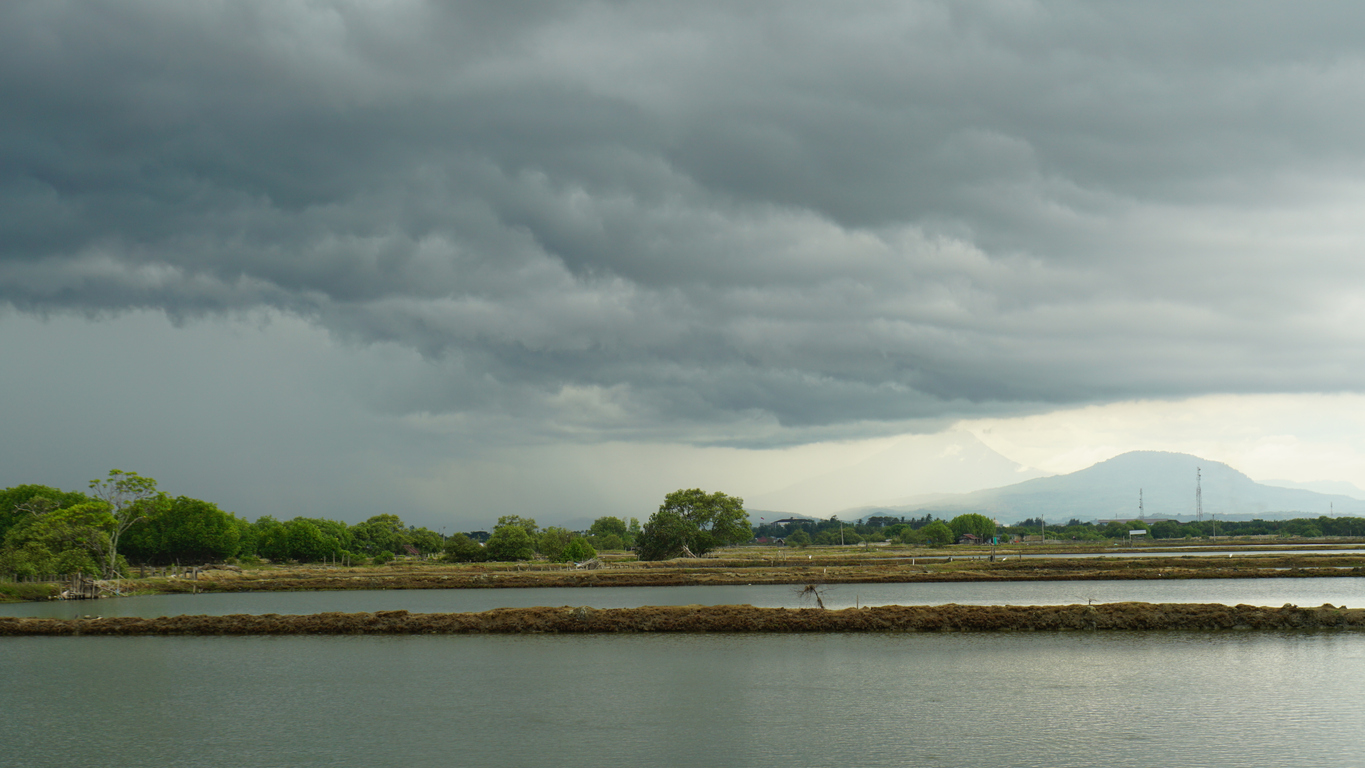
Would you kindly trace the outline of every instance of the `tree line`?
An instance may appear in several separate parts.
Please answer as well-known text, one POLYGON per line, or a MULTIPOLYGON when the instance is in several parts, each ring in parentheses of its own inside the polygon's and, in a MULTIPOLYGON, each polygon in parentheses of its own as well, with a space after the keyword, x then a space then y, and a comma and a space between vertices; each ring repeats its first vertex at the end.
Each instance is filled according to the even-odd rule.
POLYGON ((780 538, 792 546, 854 544, 880 542, 938 546, 954 543, 969 533, 986 542, 993 536, 1022 536, 1044 531, 1052 539, 1093 540, 1123 538, 1138 529, 1157 539, 1259 535, 1306 537, 1365 535, 1365 519, 1352 517, 1281 520, 1112 522, 1102 525, 1071 519, 1066 525, 1045 527, 1035 518, 1004 527, 982 514, 965 513, 944 521, 929 513, 919 518, 874 517, 854 522, 814 519, 752 525, 741 498, 694 488, 671 492, 642 526, 637 518, 599 517, 583 532, 553 526, 541 528, 533 518, 514 515, 500 517, 492 532, 474 531, 446 537, 428 529, 406 525, 396 514, 378 514, 358 524, 302 516, 283 521, 267 515, 250 522, 203 500, 159 492, 153 479, 114 469, 108 477, 91 481, 87 491, 65 491, 41 485, 21 485, 0 491, 0 574, 29 575, 84 573, 109 578, 129 574, 129 564, 160 565, 239 561, 368 563, 383 564, 402 554, 465 562, 543 559, 560 562, 588 560, 602 551, 633 549, 642 561, 702 555, 719 547, 780 538))
MULTIPOLYGON (((223 510, 214 503, 184 496, 172 497, 157 489, 156 481, 133 472, 112 469, 108 477, 91 481, 87 491, 66 491, 42 485, 22 485, 0 490, 0 573, 22 577, 79 573, 107 578, 128 576, 131 564, 156 566, 221 562, 331 562, 356 565, 385 563, 405 553, 457 562, 526 560, 541 556, 554 561, 591 559, 600 550, 625 550, 640 541, 652 541, 636 518, 599 517, 586 533, 556 527, 540 528, 534 519, 517 516, 500 517, 492 533, 474 531, 446 537, 427 528, 405 525, 397 514, 379 514, 355 525, 336 520, 300 516, 283 521, 267 514, 252 522, 223 510)), ((693 541, 693 548, 705 551, 706 545, 693 541)))
POLYGON ((1038 535, 1044 531, 1048 539, 1087 541, 1126 538, 1130 531, 1142 530, 1152 539, 1172 539, 1205 538, 1213 536, 1279 536, 1299 538, 1340 537, 1365 537, 1365 518, 1320 516, 1316 518, 1234 521, 1213 519, 1183 522, 1174 520, 1144 521, 1113 521, 1102 524, 1071 519, 1064 525, 1043 524, 1039 518, 1032 518, 1001 528, 1001 535, 1038 535))
POLYGON ((994 521, 982 514, 966 513, 947 520, 937 519, 931 514, 909 519, 884 516, 874 516, 861 521, 842 522, 836 515, 827 520, 817 519, 792 521, 788 523, 762 523, 755 529, 755 536, 761 541, 765 539, 782 539, 786 545, 802 547, 813 545, 849 545, 877 542, 890 542, 911 545, 940 546, 956 542, 969 533, 985 541, 995 534, 996 528, 994 521))

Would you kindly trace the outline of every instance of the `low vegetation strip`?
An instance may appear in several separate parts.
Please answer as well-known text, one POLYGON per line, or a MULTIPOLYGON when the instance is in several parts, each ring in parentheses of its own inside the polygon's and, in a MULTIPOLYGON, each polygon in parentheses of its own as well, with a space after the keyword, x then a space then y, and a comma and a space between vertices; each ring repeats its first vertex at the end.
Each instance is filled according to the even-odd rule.
POLYGON ((1266 608, 1245 605, 1117 603, 1096 605, 1044 606, 887 606, 839 610, 764 608, 749 606, 699 606, 596 609, 581 607, 500 609, 479 613, 412 614, 406 611, 296 615, 253 615, 59 619, 0 618, 0 636, 304 635, 357 635, 591 633, 814 632, 936 632, 1162 630, 1365 630, 1365 610, 1331 606, 1266 608))

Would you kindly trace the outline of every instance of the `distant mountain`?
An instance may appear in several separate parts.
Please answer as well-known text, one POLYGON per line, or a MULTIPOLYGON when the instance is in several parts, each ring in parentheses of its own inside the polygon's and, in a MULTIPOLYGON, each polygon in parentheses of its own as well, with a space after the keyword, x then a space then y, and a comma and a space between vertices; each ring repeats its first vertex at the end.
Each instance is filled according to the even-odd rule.
POLYGON ((1033 479, 1011 485, 894 507, 897 514, 932 512, 941 517, 976 511, 1006 523, 1041 517, 1051 523, 1064 523, 1072 518, 1084 521, 1138 516, 1140 490, 1144 517, 1190 520, 1195 518, 1196 467, 1202 469, 1202 504, 1205 520, 1215 515, 1220 519, 1270 519, 1323 516, 1332 511, 1338 515, 1365 515, 1365 501, 1348 496, 1259 484, 1228 465, 1185 454, 1136 450, 1069 474, 1033 479))
POLYGON ((1365 500, 1365 490, 1351 483, 1343 481, 1326 481, 1298 482, 1283 480, 1267 480, 1262 484, 1277 487, 1308 490, 1331 495, 1343 495, 1358 499, 1365 500))
POLYGON ((746 497, 746 506, 767 510, 782 510, 782 517, 789 513, 828 518, 832 513, 853 520, 845 511, 852 507, 887 508, 920 503, 949 494, 1005 485, 1044 474, 1012 461, 991 449, 969 432, 952 431, 938 434, 905 437, 889 448, 858 463, 808 478, 778 491, 746 497))

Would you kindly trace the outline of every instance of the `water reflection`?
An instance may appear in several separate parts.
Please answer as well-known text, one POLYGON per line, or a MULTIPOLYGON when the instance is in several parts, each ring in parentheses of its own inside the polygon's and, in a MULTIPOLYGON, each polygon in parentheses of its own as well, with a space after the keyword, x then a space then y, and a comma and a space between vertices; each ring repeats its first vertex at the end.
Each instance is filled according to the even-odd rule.
POLYGON ((5 763, 28 766, 404 766, 408 765, 835 766, 1330 766, 1358 764, 1360 722, 1365 722, 1365 637, 1347 634, 1201 633, 1023 633, 978 635, 741 635, 566 637, 21 638, 0 640, 0 700, 11 703, 0 723, 5 763))

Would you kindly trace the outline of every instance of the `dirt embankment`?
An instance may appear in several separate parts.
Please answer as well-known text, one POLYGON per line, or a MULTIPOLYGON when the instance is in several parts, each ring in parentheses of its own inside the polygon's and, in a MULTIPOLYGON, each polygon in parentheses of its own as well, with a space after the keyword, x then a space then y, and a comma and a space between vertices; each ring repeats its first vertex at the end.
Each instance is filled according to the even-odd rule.
POLYGON ((816 632, 950 632, 1156 630, 1365 630, 1365 610, 1331 606, 1267 608, 1241 605, 1117 603, 1089 606, 888 606, 834 611, 733 606, 646 607, 625 609, 559 608, 508 608, 479 613, 416 614, 400 611, 355 614, 188 616, 151 618, 43 619, 0 617, 0 636, 261 635, 379 635, 568 633, 572 634, 744 632, 771 633, 816 632))
POLYGON ((208 571, 198 580, 136 580, 136 588, 165 592, 214 591, 231 592, 372 589, 418 589, 730 585, 779 584, 903 583, 926 582, 1178 579, 1349 576, 1365 576, 1365 554, 1235 557, 1016 559, 992 562, 984 558, 901 558, 859 561, 835 558, 797 562, 710 559, 622 564, 598 570, 576 570, 559 567, 519 567, 507 565, 428 565, 400 568, 303 568, 236 573, 208 571))

